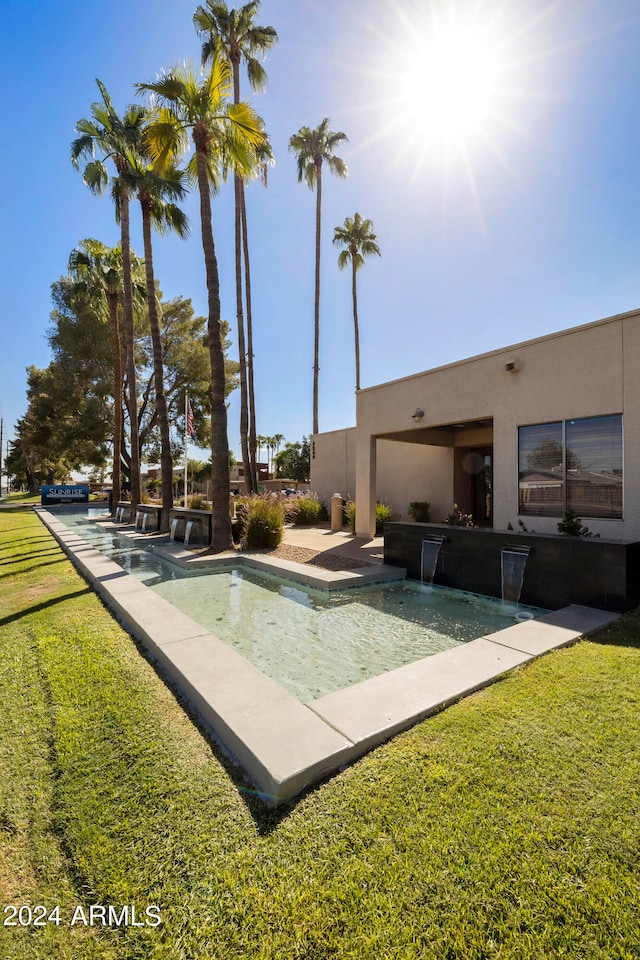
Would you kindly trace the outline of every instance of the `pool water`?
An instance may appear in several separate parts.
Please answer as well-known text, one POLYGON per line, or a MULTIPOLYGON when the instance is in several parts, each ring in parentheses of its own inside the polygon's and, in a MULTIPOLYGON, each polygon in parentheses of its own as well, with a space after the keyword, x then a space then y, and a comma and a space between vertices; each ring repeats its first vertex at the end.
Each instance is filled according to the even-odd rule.
POLYGON ((134 547, 115 532, 86 521, 84 512, 66 511, 59 517, 90 543, 248 660, 304 703, 329 693, 514 624, 514 607, 505 607, 497 600, 407 581, 327 592, 313 589, 241 566, 187 572, 160 558, 149 549, 134 547))

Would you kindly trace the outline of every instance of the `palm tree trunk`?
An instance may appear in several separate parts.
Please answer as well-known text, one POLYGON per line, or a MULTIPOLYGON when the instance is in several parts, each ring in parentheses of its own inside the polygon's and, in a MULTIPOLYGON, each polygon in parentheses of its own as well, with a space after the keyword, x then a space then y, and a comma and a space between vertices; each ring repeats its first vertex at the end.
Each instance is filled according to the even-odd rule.
MULTIPOLYGON (((254 492, 248 441, 248 406, 247 383, 247 366, 244 329, 242 285, 242 232, 241 221, 243 198, 243 179, 236 174, 234 178, 235 222, 235 259, 236 281, 236 301, 238 336, 240 395, 240 432, 241 450, 246 490, 250 493, 254 492)), ((237 105, 240 101, 240 79, 239 75, 240 53, 237 49, 230 52, 233 82, 233 102, 237 105)))
POLYGON ((171 448, 168 410, 164 384, 163 355, 160 325, 158 314, 153 264, 150 209, 148 202, 141 201, 147 297, 153 349, 154 383, 161 444, 161 474, 162 504, 159 530, 164 533, 169 530, 169 517, 173 504, 173 464, 171 448))
POLYGON ((131 505, 132 517, 134 520, 136 509, 141 499, 140 464, 135 359, 135 346, 130 244, 129 209, 129 198, 125 188, 121 196, 121 242, 123 262, 126 363, 129 394, 129 406, 131 461, 130 481, 131 485, 131 505))
POLYGON ((353 308, 355 343, 356 384, 356 391, 360 391, 360 360, 359 337, 357 303, 356 272, 357 267, 356 262, 356 258, 352 252, 351 256, 352 264, 352 286, 353 308))
POLYGON ((218 269, 212 227, 210 189, 207 173, 206 146, 206 132, 202 132, 196 125, 192 134, 196 148, 196 157, 200 203, 202 241, 205 263, 208 298, 208 336, 211 370, 211 439, 212 461, 212 530, 211 547, 214 552, 232 549, 233 545, 229 508, 230 492, 229 465, 229 453, 225 391, 224 356, 220 333, 220 318, 221 312, 218 269), (200 137, 205 142, 199 147, 200 137))
POLYGON ((239 364, 240 396, 240 430, 241 452, 244 471, 245 482, 248 492, 252 492, 251 471, 248 442, 248 407, 247 384, 247 369, 243 311, 242 272, 241 218, 242 194, 242 179, 236 175, 234 179, 235 214, 235 262, 236 284, 236 306, 239 364))
POLYGON ((112 514, 115 514, 117 503, 121 498, 121 459, 123 386, 122 363, 118 316, 118 293, 109 293, 108 298, 109 312, 112 340, 114 383, 114 426, 113 449, 112 494, 112 514))
POLYGON ((319 369, 319 319, 320 297, 320 255, 321 233, 321 192, 322 188, 321 161, 317 165, 316 189, 317 193, 316 212, 316 244, 315 267, 315 294, 314 317, 314 365, 313 388, 313 433, 317 435, 319 431, 318 420, 318 391, 319 369))
POLYGON ((256 454, 257 444, 257 437, 255 407, 253 338, 252 327, 252 309, 250 263, 249 252, 246 209, 246 203, 243 183, 241 183, 241 219, 245 280, 246 313, 247 325, 247 375, 249 422, 249 434, 248 438, 251 479, 250 492, 257 492, 257 458, 256 454))

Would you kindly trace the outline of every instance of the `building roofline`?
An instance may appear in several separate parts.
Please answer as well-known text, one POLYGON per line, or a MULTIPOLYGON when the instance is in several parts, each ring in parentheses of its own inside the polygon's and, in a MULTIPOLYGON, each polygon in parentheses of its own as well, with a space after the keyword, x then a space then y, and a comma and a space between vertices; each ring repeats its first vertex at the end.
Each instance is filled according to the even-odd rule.
POLYGON ((495 357, 521 349, 536 344, 571 335, 577 332, 583 331, 633 317, 640 317, 640 307, 609 317, 575 326, 527 340, 451 362, 402 377, 380 383, 367 387, 361 388, 360 393, 364 393, 384 387, 416 379, 425 375, 446 370, 491 357, 495 357))

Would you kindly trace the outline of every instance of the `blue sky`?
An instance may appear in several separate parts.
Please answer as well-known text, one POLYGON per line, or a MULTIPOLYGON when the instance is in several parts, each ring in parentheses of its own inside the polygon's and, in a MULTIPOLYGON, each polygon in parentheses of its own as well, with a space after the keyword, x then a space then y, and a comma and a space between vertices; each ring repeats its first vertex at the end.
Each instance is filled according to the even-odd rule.
MULTIPOLYGON (((295 160, 287 151, 288 138, 303 125, 315 126, 325 117, 350 140, 339 153, 349 166, 349 179, 324 178, 320 374, 320 430, 332 430, 355 423, 353 332, 349 274, 338 270, 332 229, 357 211, 373 220, 383 254, 360 271, 361 383, 365 387, 525 339, 633 309, 640 303, 640 117, 640 4, 635 0, 458 0, 263 0, 260 21, 275 26, 280 38, 265 64, 270 80, 266 94, 251 95, 245 80, 242 92, 265 118, 277 159, 267 189, 252 184, 248 196, 253 275, 258 432, 297 440, 310 432, 312 419, 314 195, 296 180, 295 160), (451 92, 451 60, 466 55, 456 36, 493 56, 490 87, 481 106, 473 98, 474 80, 458 94, 466 107, 454 128, 442 129, 442 115, 430 111, 451 92), (429 52, 448 8, 455 24, 448 68, 429 52)), ((114 0, 108 6, 72 0, 0 2, 5 75, 5 122, 2 158, 2 348, 0 362, 0 410, 7 439, 25 408, 26 365, 46 366, 51 283, 65 272, 69 253, 83 237, 118 243, 110 200, 93 197, 68 159, 75 124, 97 99, 96 76, 106 84, 119 110, 136 99, 132 85, 187 57, 199 61, 200 43, 191 24, 195 0, 114 0)), ((165 297, 190 296, 198 313, 207 312, 197 205, 192 196, 186 205, 193 227, 189 241, 160 237, 155 244, 156 272, 165 297)), ((214 200, 214 228, 221 271, 223 314, 234 325, 231 184, 214 200)), ((237 393, 229 409, 230 444, 239 452, 237 393)), ((142 252, 140 223, 132 219, 132 246, 142 252)))

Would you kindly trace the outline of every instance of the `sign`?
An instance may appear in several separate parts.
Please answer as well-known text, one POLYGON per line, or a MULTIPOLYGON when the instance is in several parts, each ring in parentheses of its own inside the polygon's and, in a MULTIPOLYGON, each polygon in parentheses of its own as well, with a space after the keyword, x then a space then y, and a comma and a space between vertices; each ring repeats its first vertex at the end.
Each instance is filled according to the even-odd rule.
POLYGON ((90 489, 88 485, 50 485, 41 487, 41 504, 46 505, 72 503, 88 503, 90 489))

